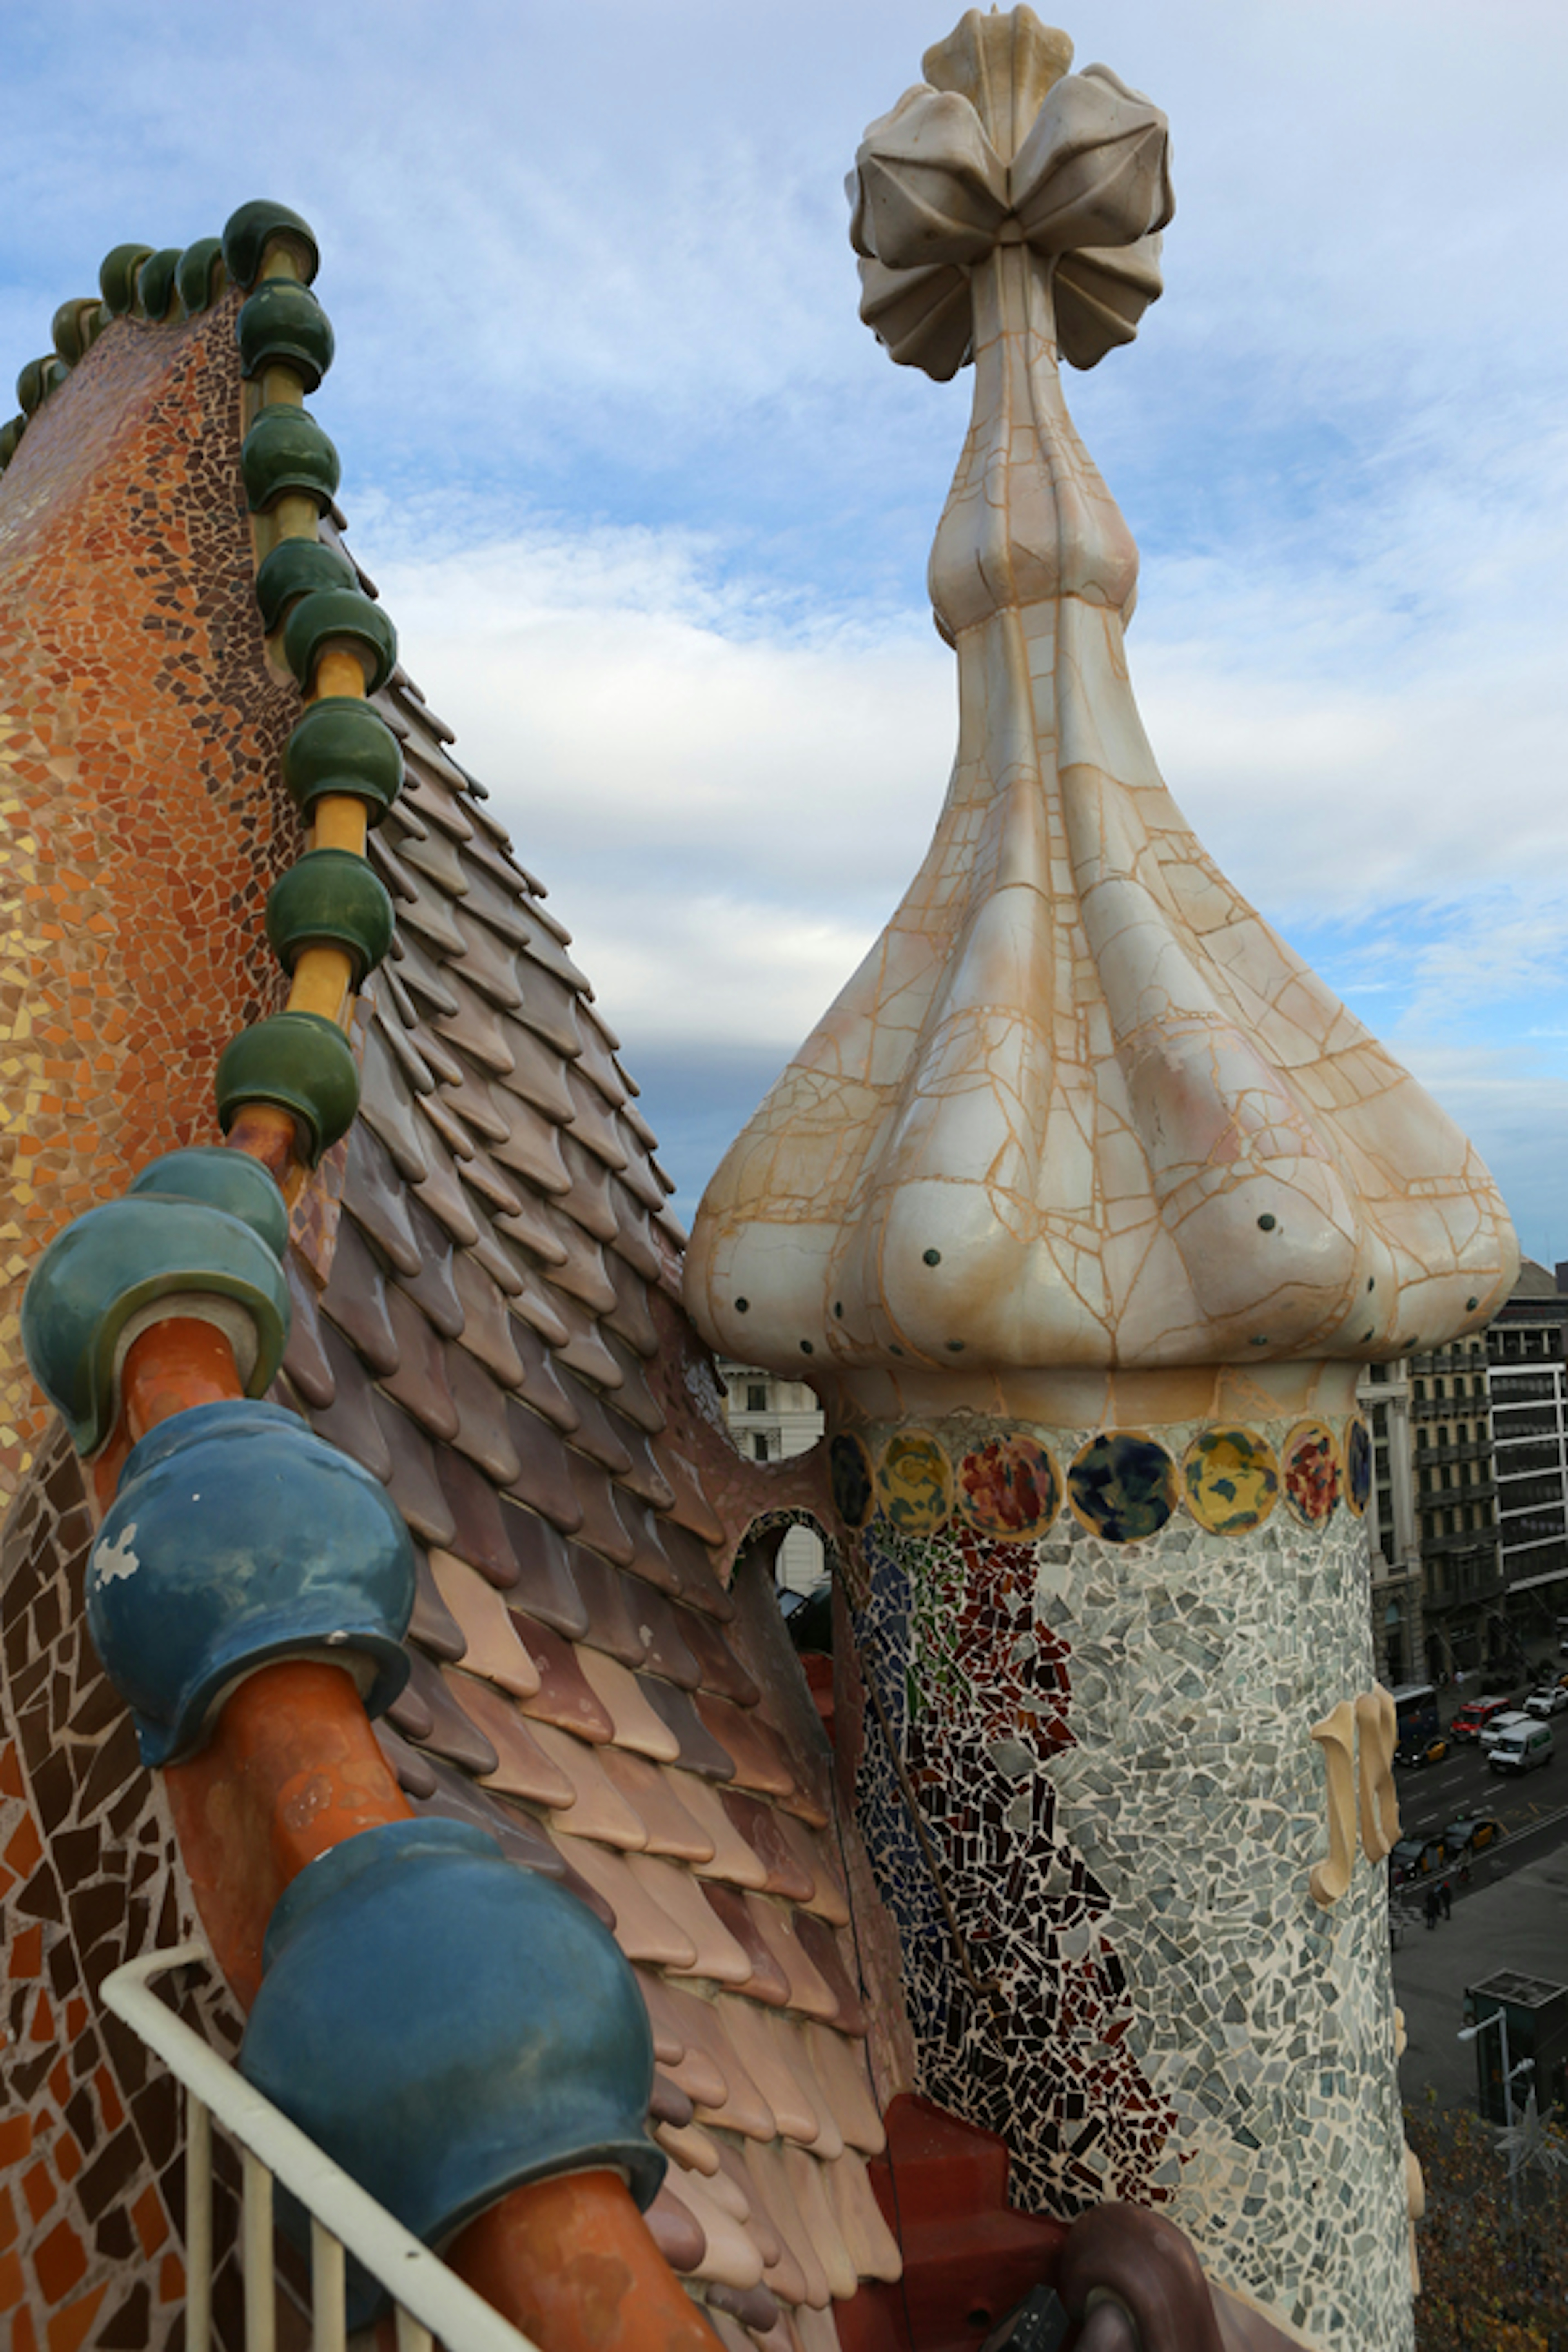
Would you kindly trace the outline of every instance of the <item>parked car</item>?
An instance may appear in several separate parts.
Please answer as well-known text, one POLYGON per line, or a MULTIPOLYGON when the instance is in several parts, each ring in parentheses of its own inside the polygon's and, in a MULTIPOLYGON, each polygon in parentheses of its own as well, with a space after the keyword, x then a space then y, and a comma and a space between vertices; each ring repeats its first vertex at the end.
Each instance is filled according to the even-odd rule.
POLYGON ((1402 1839, 1391 1849, 1390 1863, 1392 1884, 1397 1886, 1415 1877, 1428 1875, 1441 1868, 1447 1857, 1445 1839, 1441 1836, 1417 1835, 1402 1839))
POLYGON ((1503 1731, 1491 1747, 1489 1758, 1490 1769, 1521 1774, 1552 1764, 1553 1753, 1553 1738, 1550 1727, 1529 1717, 1521 1717, 1518 1727, 1503 1731))
POLYGON ((1417 1769, 1443 1760, 1450 1751, 1447 1738, 1439 1735, 1427 1738, 1418 1738, 1395 1748, 1394 1762, 1404 1766, 1417 1769))
POLYGON ((1534 1719, 1519 1708, 1510 1708, 1494 1717, 1479 1734, 1479 1744, 1484 1754, 1489 1754, 1500 1738, 1531 1722, 1534 1719))
POLYGON ((1502 1835, 1502 1826, 1497 1817, 1482 1814, 1463 1817, 1448 1824, 1442 1832, 1443 1842, 1447 1853, 1456 1860, 1482 1850, 1502 1835))
POLYGON ((1562 1712, 1568 1711, 1568 1688, 1554 1684, 1542 1686, 1532 1691, 1524 1702, 1524 1712, 1539 1719, 1546 1719, 1562 1712))
POLYGON ((1450 1736, 1457 1741, 1477 1741, 1484 1728, 1499 1716, 1515 1707, 1515 1701, 1506 1696, 1489 1695, 1468 1701, 1457 1711, 1450 1727, 1450 1736))

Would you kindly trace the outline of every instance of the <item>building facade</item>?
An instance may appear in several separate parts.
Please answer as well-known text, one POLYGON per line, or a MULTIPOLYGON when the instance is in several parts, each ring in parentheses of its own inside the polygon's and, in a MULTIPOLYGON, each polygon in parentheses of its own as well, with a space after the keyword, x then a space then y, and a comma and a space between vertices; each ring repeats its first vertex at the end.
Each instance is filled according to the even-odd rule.
POLYGON ((1527 1259, 1513 1294, 1489 1328, 1488 1338, 1504 1607, 1511 1647, 1529 1662, 1551 1654, 1561 1635, 1560 1619, 1568 1608, 1568 1404, 1564 1337, 1568 1323, 1568 1265, 1559 1265, 1554 1274, 1527 1259))
MULTIPOLYGON (((737 1450, 746 1458, 763 1462, 783 1460, 808 1452, 824 1432, 824 1418, 817 1395, 805 1382, 784 1378, 766 1370, 721 1358, 717 1365, 724 1391, 726 1421, 737 1450)), ((811 1528, 796 1527, 789 1528, 776 1559, 775 1576, 781 1590, 809 1592, 826 1573, 822 1539, 811 1528)))

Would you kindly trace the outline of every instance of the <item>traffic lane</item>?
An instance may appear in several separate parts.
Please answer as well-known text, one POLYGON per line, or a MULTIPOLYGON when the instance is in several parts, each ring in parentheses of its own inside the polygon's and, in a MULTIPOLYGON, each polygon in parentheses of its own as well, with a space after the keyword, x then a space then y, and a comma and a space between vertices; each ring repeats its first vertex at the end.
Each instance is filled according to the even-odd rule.
POLYGON ((1557 1795, 1555 1764, 1525 1775, 1492 1771, 1486 1754, 1477 1747, 1464 1747, 1439 1764, 1419 1769, 1395 1768, 1401 1822, 1406 1835, 1429 1834, 1469 1812, 1497 1814, 1507 1832, 1525 1827, 1552 1811, 1565 1800, 1557 1795))
POLYGON ((1438 1884, 1447 1880, 1453 1902, 1473 1897, 1522 1868, 1557 1852, 1568 1843, 1568 1807, 1544 1811, 1540 1818, 1507 1833, 1506 1842, 1485 1850, 1472 1859, 1468 1882, 1460 1884, 1450 1868, 1427 1882, 1411 1882, 1399 1892, 1406 1899, 1425 1884, 1438 1884))

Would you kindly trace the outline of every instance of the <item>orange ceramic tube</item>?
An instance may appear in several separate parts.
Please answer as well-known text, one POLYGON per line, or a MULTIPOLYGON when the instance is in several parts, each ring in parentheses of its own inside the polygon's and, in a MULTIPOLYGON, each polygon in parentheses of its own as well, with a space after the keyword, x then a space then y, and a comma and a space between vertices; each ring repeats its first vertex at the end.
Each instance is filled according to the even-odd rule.
POLYGON ((469 2285, 546 2352, 718 2352, 719 2339, 669 2271, 619 2174, 601 2170, 564 2175, 513 2190, 464 2229, 447 2253, 448 2263, 469 2285))

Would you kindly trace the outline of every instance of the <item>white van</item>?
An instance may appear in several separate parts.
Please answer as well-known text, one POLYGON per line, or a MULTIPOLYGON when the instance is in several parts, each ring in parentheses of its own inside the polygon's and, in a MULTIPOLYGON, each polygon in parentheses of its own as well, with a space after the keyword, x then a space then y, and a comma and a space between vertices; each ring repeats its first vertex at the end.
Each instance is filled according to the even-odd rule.
POLYGON ((1521 1709, 1515 1708, 1495 1715, 1480 1732, 1479 1744, 1484 1753, 1489 1753, 1500 1739, 1508 1738, 1535 1719, 1521 1709))
POLYGON ((1498 1738, 1489 1750, 1489 1763, 1493 1769, 1522 1773, 1552 1763, 1553 1751, 1552 1732, 1548 1725, 1527 1718, 1521 1726, 1510 1727, 1498 1738))

